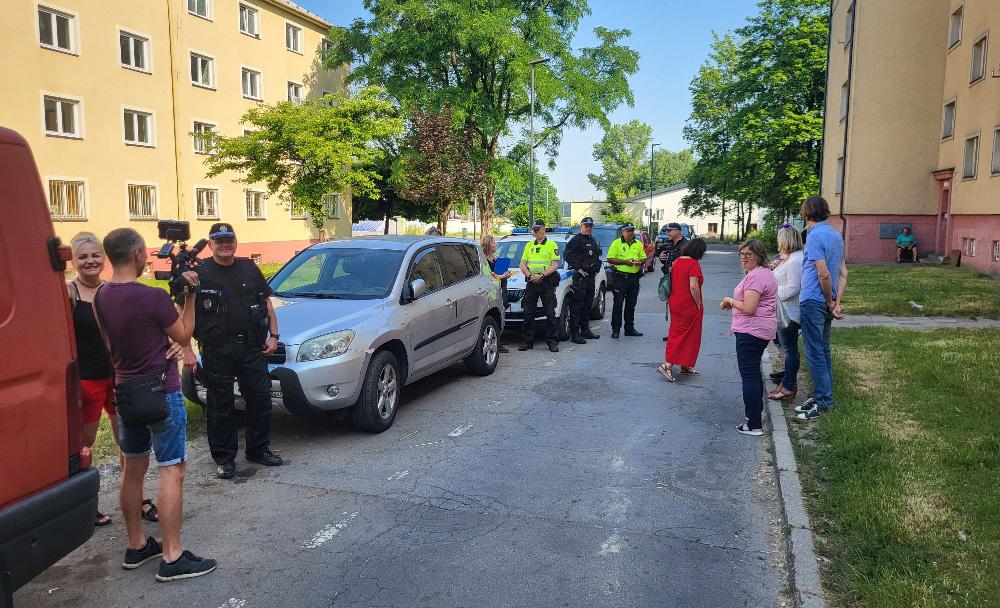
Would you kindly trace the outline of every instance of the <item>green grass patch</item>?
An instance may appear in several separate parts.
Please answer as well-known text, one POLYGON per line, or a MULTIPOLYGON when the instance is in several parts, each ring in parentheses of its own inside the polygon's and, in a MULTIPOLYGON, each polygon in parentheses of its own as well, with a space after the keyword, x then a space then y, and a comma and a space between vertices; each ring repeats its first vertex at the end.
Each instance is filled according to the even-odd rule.
POLYGON ((835 329, 833 341, 836 410, 815 422, 791 424, 819 553, 829 560, 823 574, 835 605, 891 608, 1000 606, 1000 572, 996 561, 1000 551, 1000 420, 995 410, 1000 398, 1000 330, 935 330, 921 332, 888 328, 835 329))
MULTIPOLYGON (((94 463, 101 464, 118 459, 118 449, 109 420, 106 415, 102 415, 95 442, 92 448, 92 455, 94 463)), ((196 439, 202 437, 206 434, 206 418, 202 407, 186 399, 185 404, 187 411, 187 436, 188 440, 196 439)))
POLYGON ((1000 281, 987 274, 978 273, 969 269, 927 264, 905 264, 901 265, 849 265, 849 281, 843 304, 846 313, 859 315, 932 316, 1000 318, 1000 281), (925 307, 921 311, 910 305, 911 300, 925 307))

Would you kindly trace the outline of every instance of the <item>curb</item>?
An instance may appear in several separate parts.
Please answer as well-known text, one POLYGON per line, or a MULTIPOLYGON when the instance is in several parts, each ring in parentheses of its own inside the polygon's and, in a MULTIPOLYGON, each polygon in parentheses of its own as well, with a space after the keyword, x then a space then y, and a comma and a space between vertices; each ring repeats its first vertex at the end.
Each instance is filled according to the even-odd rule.
MULTIPOLYGON (((826 608, 810 522, 802 496, 802 490, 784 409, 780 401, 765 400, 771 427, 770 439, 775 458, 775 470, 785 522, 790 528, 788 546, 791 593, 797 606, 804 608, 826 608)), ((765 369, 773 371, 773 359, 769 349, 765 354, 765 369)))

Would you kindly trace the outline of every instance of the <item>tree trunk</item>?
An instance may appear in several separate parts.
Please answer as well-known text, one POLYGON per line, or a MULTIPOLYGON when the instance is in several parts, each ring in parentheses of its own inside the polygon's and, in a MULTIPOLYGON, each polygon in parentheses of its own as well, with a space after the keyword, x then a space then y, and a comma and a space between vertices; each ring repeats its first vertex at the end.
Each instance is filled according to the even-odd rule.
POLYGON ((484 196, 478 197, 479 203, 480 225, 481 234, 485 235, 492 234, 495 209, 495 199, 492 181, 488 179, 485 189, 484 196))
POLYGON ((441 235, 444 236, 448 233, 446 231, 451 207, 450 204, 442 207, 438 210, 437 227, 441 235))
POLYGON ((752 203, 748 203, 747 206, 746 222, 745 225, 744 235, 748 235, 750 231, 750 226, 752 222, 753 216, 753 207, 752 203))
POLYGON ((389 229, 390 213, 391 209, 388 200, 383 199, 384 205, 384 234, 387 235, 389 234, 389 229))

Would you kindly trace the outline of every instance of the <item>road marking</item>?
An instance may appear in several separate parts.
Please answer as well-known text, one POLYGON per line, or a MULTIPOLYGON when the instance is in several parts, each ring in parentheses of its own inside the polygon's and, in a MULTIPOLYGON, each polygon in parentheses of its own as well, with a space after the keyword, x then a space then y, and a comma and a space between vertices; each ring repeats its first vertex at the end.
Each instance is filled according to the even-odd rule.
POLYGON ((458 427, 448 434, 449 437, 458 437, 460 436, 472 428, 473 428, 473 424, 469 424, 458 427))
POLYGON ((624 471, 626 468, 626 463, 624 457, 620 454, 615 454, 612 458, 611 464, 611 468, 616 471, 624 471))
POLYGON ((359 512, 353 512, 348 516, 335 524, 328 525, 315 534, 311 539, 302 546, 306 549, 314 549, 320 547, 339 534, 348 524, 352 520, 358 516, 359 512))
POLYGON ((623 540, 617 532, 613 532, 602 545, 598 554, 602 556, 613 554, 617 554, 621 552, 623 547, 623 540))
POLYGON ((409 447, 415 448, 420 447, 431 446, 443 443, 443 441, 433 441, 435 442, 430 442, 412 445, 409 447))
POLYGON ((387 481, 393 481, 400 480, 408 476, 409 472, 405 470, 404 471, 400 471, 387 478, 387 481))
POLYGON ((545 363, 545 366, 548 367, 555 365, 556 361, 555 359, 551 359, 545 363))
POLYGON ((244 608, 247 604, 246 600, 234 598, 230 598, 230 599, 218 608, 244 608))

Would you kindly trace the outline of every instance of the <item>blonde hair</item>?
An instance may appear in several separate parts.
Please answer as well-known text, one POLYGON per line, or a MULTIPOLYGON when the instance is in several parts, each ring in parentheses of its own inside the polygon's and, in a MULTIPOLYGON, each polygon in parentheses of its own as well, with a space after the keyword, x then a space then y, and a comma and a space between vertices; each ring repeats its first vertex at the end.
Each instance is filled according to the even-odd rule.
POLYGON ((484 234, 480 239, 480 245, 487 258, 492 261, 496 258, 497 249, 496 240, 494 236, 490 234, 484 234))
POLYGON ((803 248, 802 238, 800 232, 793 227, 779 229, 777 236, 777 243, 779 252, 790 254, 803 248))
POLYGON ((84 244, 89 243, 96 244, 101 253, 104 254, 104 248, 100 240, 97 236, 90 232, 80 232, 73 237, 70 242, 72 251, 74 256, 77 254, 78 248, 84 244))

